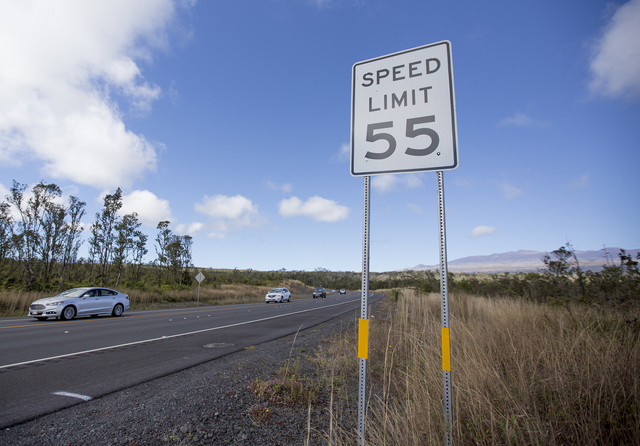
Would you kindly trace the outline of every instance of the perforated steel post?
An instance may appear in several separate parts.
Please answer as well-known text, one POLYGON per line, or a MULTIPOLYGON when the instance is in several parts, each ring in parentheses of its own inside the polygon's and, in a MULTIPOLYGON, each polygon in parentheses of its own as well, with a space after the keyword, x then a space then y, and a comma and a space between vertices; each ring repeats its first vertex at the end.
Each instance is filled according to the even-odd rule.
POLYGON ((370 176, 364 176, 364 198, 363 221, 363 252, 362 273, 361 296, 361 310, 359 322, 358 341, 359 375, 358 414, 358 444, 363 446, 365 437, 366 394, 366 380, 368 349, 368 305, 369 283, 369 242, 370 238, 369 234, 370 214, 370 176))
POLYGON ((439 225, 440 266, 441 292, 441 314, 442 348, 443 383, 444 395, 445 435, 444 444, 447 446, 451 445, 452 415, 451 386, 451 373, 449 323, 448 275, 446 238, 444 191, 443 172, 437 171, 438 193, 439 225))

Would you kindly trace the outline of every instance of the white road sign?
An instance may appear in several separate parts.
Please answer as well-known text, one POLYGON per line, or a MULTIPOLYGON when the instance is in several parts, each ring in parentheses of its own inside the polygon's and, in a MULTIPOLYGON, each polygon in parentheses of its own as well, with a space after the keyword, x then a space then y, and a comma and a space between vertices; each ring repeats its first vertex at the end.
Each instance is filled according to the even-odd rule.
POLYGON ((197 276, 195 277, 198 282, 199 283, 203 281, 205 277, 202 273, 203 272, 199 272, 197 276))
POLYGON ((444 41, 357 63, 353 66, 352 83, 351 150, 351 175, 357 176, 404 173, 438 170, 452 170, 458 168, 458 156, 455 102, 450 41, 444 41))

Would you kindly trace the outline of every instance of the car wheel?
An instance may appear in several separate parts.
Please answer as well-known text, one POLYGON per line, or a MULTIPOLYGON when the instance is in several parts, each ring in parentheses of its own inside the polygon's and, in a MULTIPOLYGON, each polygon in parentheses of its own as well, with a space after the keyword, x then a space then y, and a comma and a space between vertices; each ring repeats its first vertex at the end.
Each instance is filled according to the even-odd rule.
POLYGON ((68 306, 63 309, 63 310, 60 316, 61 321, 62 320, 70 320, 74 318, 76 314, 76 309, 72 306, 68 306))
POLYGON ((36 319, 40 321, 45 321, 49 318, 45 317, 37 317, 36 319))
POLYGON ((123 305, 121 304, 116 304, 113 309, 112 312, 112 316, 117 317, 121 316, 123 314, 124 310, 123 305))

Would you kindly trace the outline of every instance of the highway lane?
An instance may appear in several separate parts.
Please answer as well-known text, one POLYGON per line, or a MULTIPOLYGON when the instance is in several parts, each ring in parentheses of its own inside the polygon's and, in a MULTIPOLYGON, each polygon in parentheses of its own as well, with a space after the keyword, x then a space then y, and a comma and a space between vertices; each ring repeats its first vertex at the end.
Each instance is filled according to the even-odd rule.
MULTIPOLYGON (((350 292, 346 295, 334 295, 324 299, 299 299, 283 304, 251 304, 133 312, 128 312, 121 318, 106 317, 42 322, 26 318, 0 319, 0 428, 4 428, 86 400, 91 399, 178 371, 257 344, 286 336, 300 329, 306 329, 349 311, 359 308, 360 293, 350 292)), ((370 298, 371 303, 382 296, 375 295, 370 298)))

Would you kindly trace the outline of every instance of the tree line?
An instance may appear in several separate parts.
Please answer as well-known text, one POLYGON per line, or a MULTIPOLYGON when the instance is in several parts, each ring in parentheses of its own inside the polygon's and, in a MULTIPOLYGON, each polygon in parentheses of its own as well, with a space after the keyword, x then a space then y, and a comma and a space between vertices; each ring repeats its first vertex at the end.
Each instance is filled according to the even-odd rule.
MULTIPOLYGON (((191 286, 198 270, 205 274, 205 285, 214 286, 237 283, 260 286, 276 286, 286 279, 297 280, 311 287, 322 286, 329 289, 361 289, 361 272, 331 271, 319 267, 312 271, 284 270, 268 271, 194 268, 192 261, 192 236, 176 234, 169 229, 170 221, 158 222, 154 248, 155 260, 147 261, 149 236, 141 231, 137 212, 121 215, 122 193, 120 188, 103 198, 103 207, 88 226, 83 223, 87 205, 72 195, 63 203, 61 190, 57 185, 39 182, 27 193, 27 185, 13 181, 10 192, 0 204, 0 289, 21 289, 29 291, 54 291, 82 285, 123 286, 142 289, 191 286), (85 241, 88 245, 88 257, 79 257, 79 250, 85 241)), ((507 273, 449 273, 448 282, 451 291, 491 297, 504 296, 520 297, 540 302, 557 303, 574 302, 615 304, 640 300, 640 254, 634 259, 622 249, 616 262, 607 260, 600 271, 583 270, 572 246, 568 244, 540 258, 545 267, 535 272, 507 273)), ((369 290, 411 287, 428 293, 440 291, 439 271, 392 271, 370 274, 369 290)))
POLYGON ((192 266, 192 236, 174 234, 169 228, 170 221, 158 222, 155 249, 157 257, 153 261, 145 262, 149 237, 139 229, 142 225, 136 212, 121 216, 122 192, 120 188, 104 197, 102 210, 96 213, 93 222, 86 226, 83 222, 86 212, 86 203, 71 195, 65 203, 59 186, 41 181, 28 191, 28 186, 14 181, 9 193, 0 204, 0 288, 16 288, 28 291, 58 291, 77 285, 119 286, 123 284, 134 285, 144 283, 171 287, 191 284, 191 275, 188 271, 192 266), (85 228, 87 233, 88 257, 79 257, 79 251, 84 242, 83 235, 85 228))

